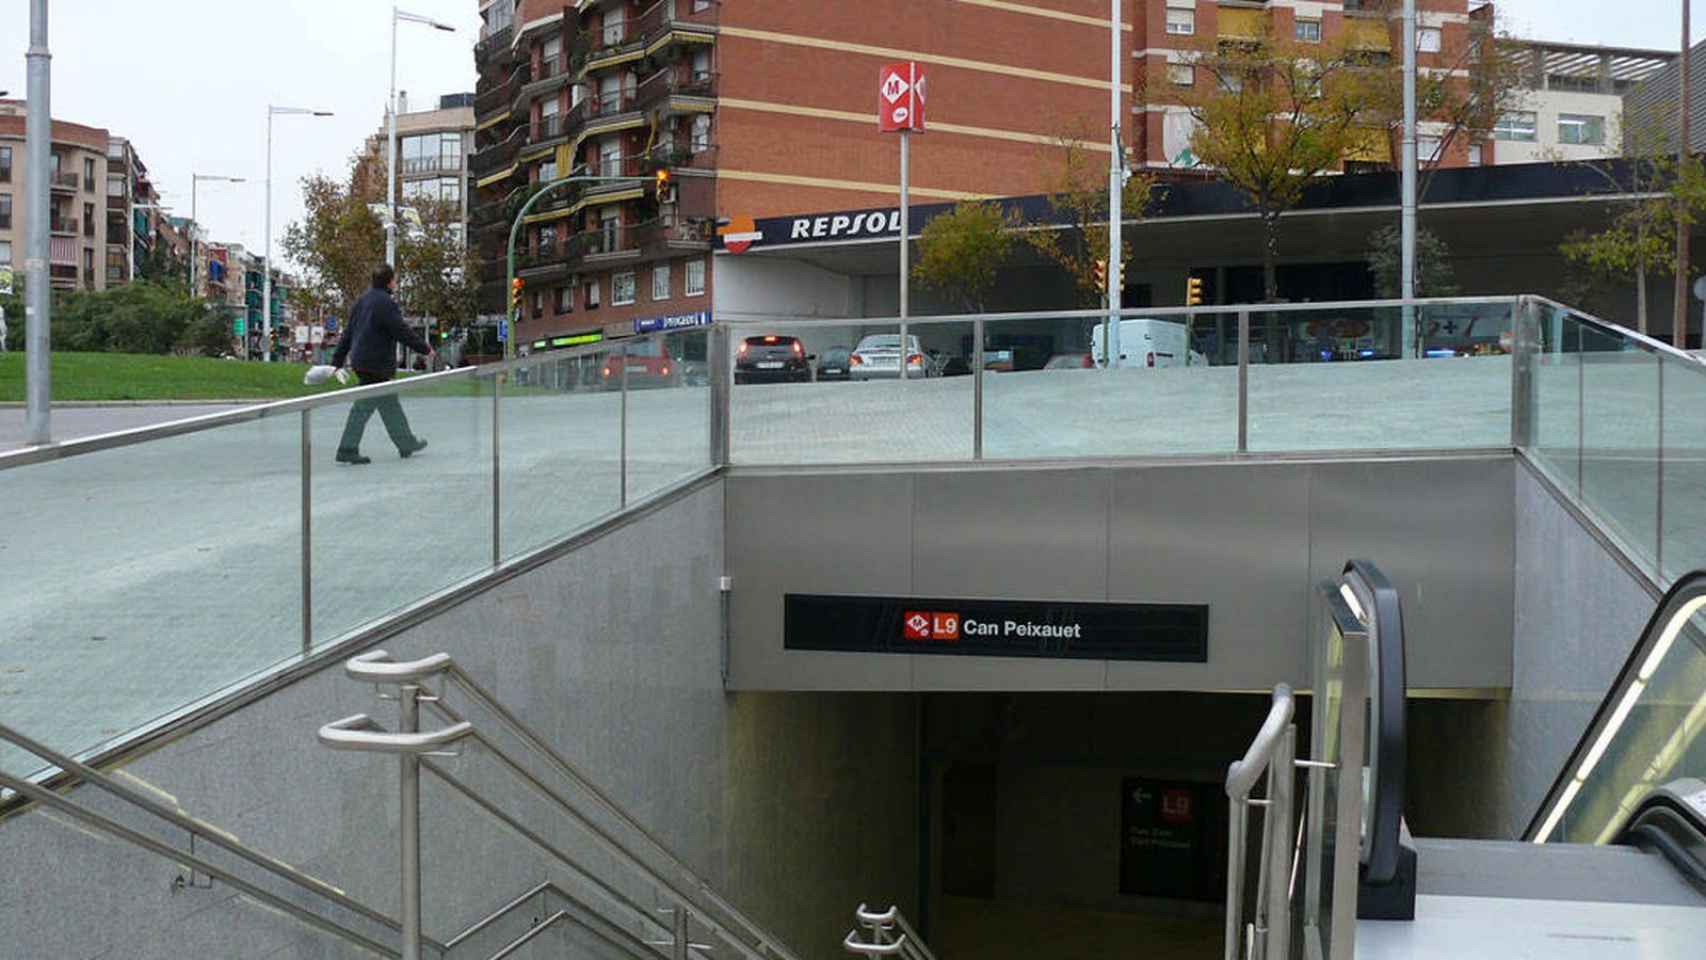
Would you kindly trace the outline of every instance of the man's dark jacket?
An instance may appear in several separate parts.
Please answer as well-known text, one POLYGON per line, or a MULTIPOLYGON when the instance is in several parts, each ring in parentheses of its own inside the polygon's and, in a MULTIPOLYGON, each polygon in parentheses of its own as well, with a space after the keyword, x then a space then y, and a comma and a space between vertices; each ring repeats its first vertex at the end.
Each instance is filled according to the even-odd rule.
POLYGON ((360 372, 390 376, 396 372, 396 343, 402 343, 423 356, 432 350, 419 334, 405 324, 400 309, 388 290, 374 286, 361 296, 353 306, 347 326, 336 348, 332 361, 333 366, 344 367, 360 372))

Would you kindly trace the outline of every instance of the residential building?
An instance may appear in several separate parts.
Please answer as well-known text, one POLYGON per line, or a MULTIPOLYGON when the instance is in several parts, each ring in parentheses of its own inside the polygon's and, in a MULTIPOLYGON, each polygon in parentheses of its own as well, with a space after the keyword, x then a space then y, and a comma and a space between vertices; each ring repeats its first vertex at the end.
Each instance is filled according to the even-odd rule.
POLYGON ((1662 75, 1677 58, 1675 52, 1601 47, 1524 40, 1506 47, 1506 55, 1515 61, 1522 91, 1514 98, 1513 109, 1500 118, 1493 132, 1493 161, 1498 164, 1590 160, 1621 155, 1625 128, 1624 97, 1652 78, 1662 75))
MULTIPOLYGON (((466 225, 469 206, 468 158, 474 151, 474 93, 441 96, 435 109, 410 112, 407 92, 400 92, 397 121, 399 181, 398 192, 400 205, 423 200, 456 204, 466 225)), ((359 164, 358 177, 383 178, 388 158, 388 127, 382 122, 379 130, 367 139, 359 164)))
POLYGON ((161 207, 159 194, 152 183, 148 169, 130 141, 113 135, 108 142, 107 157, 105 228, 106 246, 105 274, 107 285, 129 282, 140 273, 139 267, 161 241, 162 234, 172 230, 169 215, 161 207))
MULTIPOLYGON (((1197 167, 1188 145, 1196 123, 1184 102, 1188 89, 1212 80, 1207 71, 1192 64, 1206 45, 1254 40, 1266 27, 1304 43, 1342 43, 1374 62, 1402 62, 1402 4, 1395 0, 1135 0, 1141 14, 1134 26, 1134 58, 1140 102, 1133 106, 1133 150, 1140 165, 1158 170, 1188 170, 1197 167)), ((1474 0, 1417 0, 1417 66, 1422 71, 1446 71, 1463 82, 1493 24, 1493 5, 1474 0)), ((1418 123, 1418 155, 1423 163, 1444 168, 1484 163, 1487 146, 1452 133, 1449 124, 1424 116, 1418 123)), ((1383 131, 1373 131, 1345 161, 1345 172, 1390 169, 1396 165, 1397 139, 1383 131)))
MULTIPOLYGON (((50 187, 50 224, 49 259, 50 281, 55 289, 105 290, 108 285, 106 224, 109 133, 105 129, 56 120, 52 124, 50 187)), ((21 272, 27 213, 25 187, 30 175, 25 139, 25 102, 0 99, 0 264, 21 272)))
POLYGON ((863 2, 858 4, 804 4, 779 0, 630 2, 619 0, 487 0, 477 62, 474 228, 484 264, 483 309, 502 311, 506 245, 515 215, 538 185, 574 171, 645 178, 658 165, 671 168, 674 184, 658 199, 644 183, 596 183, 549 196, 529 212, 517 249, 528 300, 517 336, 522 343, 633 330, 634 321, 709 311, 715 285, 709 258, 717 220, 891 206, 898 196, 898 142, 877 130, 877 76, 883 64, 911 56, 928 70, 930 132, 912 139, 911 196, 921 202, 1041 193, 1058 168, 1045 155, 1062 137, 1082 133, 1084 149, 1107 158, 1109 24, 1105 17, 1056 4, 863 2))
MULTIPOLYGON (((1660 131, 1659 138, 1675 149, 1679 117, 1679 85, 1680 65, 1676 56, 1672 55, 1667 65, 1624 93, 1625 126, 1631 129, 1652 129, 1660 131)), ((1691 47, 1689 85, 1692 96, 1690 103, 1690 150, 1697 153, 1706 151, 1706 40, 1691 47)))

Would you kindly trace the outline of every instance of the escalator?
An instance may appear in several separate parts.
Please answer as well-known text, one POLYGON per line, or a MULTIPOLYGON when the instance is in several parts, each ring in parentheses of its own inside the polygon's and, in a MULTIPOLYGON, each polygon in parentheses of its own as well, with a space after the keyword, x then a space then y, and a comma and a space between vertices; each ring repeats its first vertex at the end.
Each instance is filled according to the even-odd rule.
POLYGON ((1310 742, 1311 758, 1294 761, 1289 752, 1290 690, 1276 689, 1273 713, 1246 757, 1228 775, 1228 796, 1263 811, 1261 842, 1247 842, 1237 832, 1244 817, 1235 816, 1225 956, 1314 960, 1523 957, 1663 960, 1699 956, 1706 936, 1706 669, 1706 572, 1683 577, 1664 597, 1520 842, 1410 838, 1404 823, 1404 666, 1402 622, 1397 596, 1373 564, 1351 563, 1340 578, 1320 585, 1310 742), (1258 777, 1266 775, 1266 796, 1249 800, 1258 777), (1254 857, 1249 871, 1237 858, 1254 857))

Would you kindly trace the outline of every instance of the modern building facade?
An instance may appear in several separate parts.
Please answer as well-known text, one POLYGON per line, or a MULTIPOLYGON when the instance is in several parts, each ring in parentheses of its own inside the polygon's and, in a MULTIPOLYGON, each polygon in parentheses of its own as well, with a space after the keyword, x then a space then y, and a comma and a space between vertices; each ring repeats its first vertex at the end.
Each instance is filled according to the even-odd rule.
MULTIPOLYGON (((51 284, 58 290, 105 290, 109 284, 107 215, 108 151, 112 139, 105 129, 56 120, 52 123, 49 267, 51 284)), ((0 267, 9 266, 21 273, 27 214, 26 188, 30 175, 25 140, 25 102, 18 100, 0 100, 0 267)))
MULTIPOLYGON (((1624 93, 1623 109, 1626 123, 1633 129, 1650 129, 1662 131, 1661 138, 1674 148, 1677 137, 1679 114, 1679 86, 1680 64, 1674 55, 1667 65, 1624 93)), ((1690 149, 1694 152, 1706 152, 1706 95, 1706 45, 1705 41, 1692 47, 1689 67, 1690 111, 1690 149)))
MULTIPOLYGON (((469 93, 440 96, 434 109, 411 111, 407 92, 400 92, 397 121, 399 182, 398 189, 399 204, 406 206, 412 202, 442 202, 452 204, 459 210, 462 223, 466 225, 471 190, 468 180, 468 160, 474 149, 474 95, 469 93)), ((388 130, 383 121, 378 131, 366 140, 360 164, 381 178, 388 159, 388 130)))
MULTIPOLYGON (((1663 73, 1678 58, 1674 52, 1600 47, 1546 42, 1523 42, 1507 48, 1506 54, 1516 61, 1521 90, 1494 129, 1493 162, 1500 164, 1591 160, 1621 155, 1625 137, 1624 98, 1663 73)), ((1656 127, 1649 139, 1662 138, 1665 129, 1656 127)))

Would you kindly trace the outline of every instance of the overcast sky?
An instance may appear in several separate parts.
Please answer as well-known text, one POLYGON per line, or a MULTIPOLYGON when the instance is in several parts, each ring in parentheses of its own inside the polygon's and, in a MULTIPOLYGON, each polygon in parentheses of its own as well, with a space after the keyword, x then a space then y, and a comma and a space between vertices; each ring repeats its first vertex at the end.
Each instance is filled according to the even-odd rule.
MULTIPOLYGON (((316 171, 342 172, 351 153, 381 124, 388 85, 390 4, 382 0, 240 0, 224 4, 176 0, 52 0, 53 104, 56 118, 104 127, 133 141, 174 212, 190 213, 190 172, 247 177, 247 185, 206 185, 200 192, 199 215, 216 239, 262 247, 267 104, 335 111, 333 119, 282 117, 275 119, 273 236, 276 244, 288 222, 301 214, 297 180, 316 171)), ((1519 36, 1594 44, 1676 49, 1681 18, 1677 0, 1500 0, 1502 25, 1519 36)), ((407 0, 403 8, 457 25, 456 35, 404 23, 399 34, 398 84, 419 107, 443 94, 473 90, 475 80, 471 50, 479 31, 478 0, 407 0)), ((0 89, 24 95, 29 0, 0 0, 0 89)), ((1694 0, 1694 38, 1706 37, 1706 0, 1694 0)), ((803 2, 860 2, 856 0, 799 0, 803 2)))

